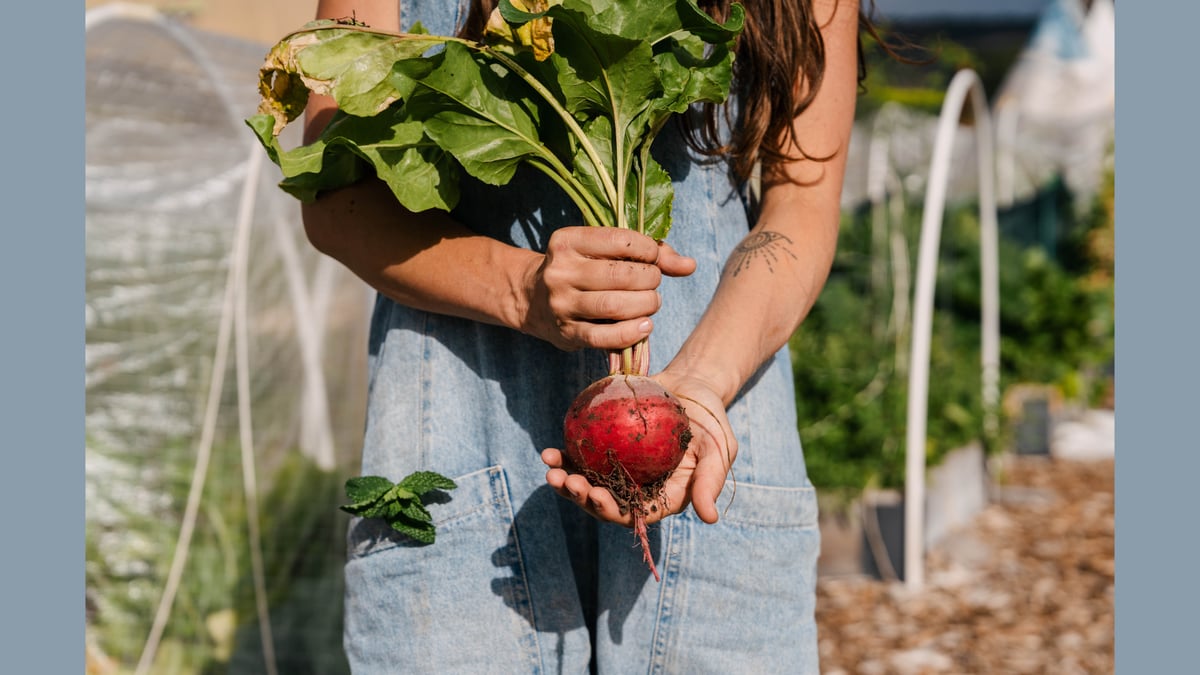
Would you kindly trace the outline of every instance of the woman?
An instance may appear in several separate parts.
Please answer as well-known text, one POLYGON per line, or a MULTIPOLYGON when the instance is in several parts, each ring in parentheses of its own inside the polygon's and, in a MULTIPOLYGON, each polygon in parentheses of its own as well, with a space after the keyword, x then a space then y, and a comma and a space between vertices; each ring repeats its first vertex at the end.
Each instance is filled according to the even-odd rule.
MULTIPOLYGON (((370 389, 362 472, 397 479, 421 468, 452 476, 459 485, 445 502, 432 505, 438 543, 420 547, 370 520, 352 523, 346 578, 346 649, 355 672, 737 672, 817 673, 814 585, 819 539, 815 493, 807 479, 797 429, 787 341, 810 310, 828 274, 836 242, 840 196, 857 91, 858 4, 842 0, 744 0, 748 21, 737 51, 732 115, 715 108, 663 132, 654 153, 676 182, 672 232, 663 245, 630 231, 579 227, 578 212, 548 183, 529 173, 504 189, 469 184, 455 212, 406 213, 383 186, 370 181, 323 195, 302 212, 310 240, 379 291, 370 338, 370 389), (663 581, 654 582, 613 495, 565 469, 559 450, 565 408, 584 386, 607 372, 603 350, 629 346, 652 332, 651 353, 670 359, 653 377, 687 400, 695 439, 665 492, 671 509, 651 514, 651 545, 663 581), (748 180, 754 166, 762 166, 761 200, 749 200, 748 180)), ((419 21, 433 34, 477 36, 494 2, 474 0, 466 11, 445 0, 319 0, 318 18, 352 18, 376 28, 398 30, 419 21)), ((329 99, 312 98, 305 137, 314 138, 333 110, 329 99)), ((712 2, 714 15, 722 16, 728 2, 712 2)))

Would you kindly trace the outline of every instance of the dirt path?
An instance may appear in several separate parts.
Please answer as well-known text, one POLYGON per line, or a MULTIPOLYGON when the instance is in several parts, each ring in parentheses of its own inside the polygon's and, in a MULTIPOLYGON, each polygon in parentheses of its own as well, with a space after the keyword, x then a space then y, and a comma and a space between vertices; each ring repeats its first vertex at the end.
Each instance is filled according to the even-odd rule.
POLYGON ((828 675, 915 675, 929 673, 1042 673, 1094 675, 1113 672, 1114 622, 1114 538, 1113 461, 1070 461, 1013 456, 1007 463, 992 502, 967 529, 947 537, 927 558, 927 588, 913 593, 901 586, 860 578, 831 578, 819 582, 817 611, 823 674, 828 675))

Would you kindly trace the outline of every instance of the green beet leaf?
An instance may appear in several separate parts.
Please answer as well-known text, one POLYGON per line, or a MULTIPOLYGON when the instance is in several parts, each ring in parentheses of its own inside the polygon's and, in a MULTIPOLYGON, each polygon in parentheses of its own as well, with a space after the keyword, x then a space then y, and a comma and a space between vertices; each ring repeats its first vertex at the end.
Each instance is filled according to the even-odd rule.
POLYGON ((374 172, 388 185, 400 203, 413 211, 454 208, 462 172, 491 185, 506 185, 522 163, 548 175, 580 209, 582 222, 592 225, 629 227, 660 239, 670 230, 671 180, 650 154, 651 145, 670 117, 699 102, 722 102, 727 97, 732 71, 732 46, 744 25, 742 5, 734 4, 725 23, 714 21, 691 0, 627 2, 615 0, 548 0, 540 2, 500 0, 497 20, 507 22, 509 29, 489 31, 496 44, 431 35, 416 27, 402 34, 331 22, 316 22, 284 38, 270 52, 260 72, 261 114, 247 121, 283 173, 282 189, 307 202, 323 191, 349 185, 374 172), (315 142, 288 151, 278 146, 280 130, 300 115, 309 91, 333 96, 342 112, 315 142), (548 23, 554 40, 536 53, 522 30, 532 22, 543 32, 548 23))

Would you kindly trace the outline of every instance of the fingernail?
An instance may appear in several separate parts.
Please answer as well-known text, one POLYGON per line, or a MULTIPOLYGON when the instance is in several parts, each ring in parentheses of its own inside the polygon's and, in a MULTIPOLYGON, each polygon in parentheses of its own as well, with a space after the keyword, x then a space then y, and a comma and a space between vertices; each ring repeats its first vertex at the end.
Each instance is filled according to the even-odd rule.
POLYGON ((651 320, 647 319, 638 325, 638 328, 641 333, 646 334, 650 333, 653 325, 651 320))

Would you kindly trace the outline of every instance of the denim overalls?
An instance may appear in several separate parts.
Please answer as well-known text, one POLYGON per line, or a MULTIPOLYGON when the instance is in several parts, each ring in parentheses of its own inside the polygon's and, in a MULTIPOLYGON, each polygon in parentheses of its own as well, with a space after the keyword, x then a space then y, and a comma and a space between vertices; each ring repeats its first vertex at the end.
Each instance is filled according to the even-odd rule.
MULTIPOLYGON (((545 486, 541 449, 561 446, 563 415, 580 389, 606 373, 607 358, 596 350, 567 353, 517 331, 409 309, 381 297, 375 307, 369 343, 369 394, 362 472, 396 479, 425 468, 454 478, 459 486, 430 508, 437 528, 437 543, 423 547, 371 521, 352 521, 349 535, 345 643, 354 673, 586 673, 593 658, 600 673, 817 673, 814 589, 819 541, 815 492, 807 479, 797 430, 790 360, 785 347, 750 381, 728 411, 740 452, 720 501, 719 524, 705 525, 690 509, 650 527, 650 541, 663 581, 654 582, 630 529, 597 522, 545 486)), ((693 276, 663 279, 662 302, 650 340, 653 372, 670 360, 700 316, 716 286, 724 260, 748 230, 746 202, 722 165, 695 164, 671 124, 655 146, 655 154, 675 180, 673 227, 667 241, 699 263, 693 276)), ((580 224, 575 207, 548 181, 531 171, 517 174, 518 189, 467 186, 455 217, 473 229, 512 244, 541 250, 555 227, 580 224)), ((402 26, 420 20, 432 34, 454 34, 461 9, 446 0, 403 0, 402 26)))

